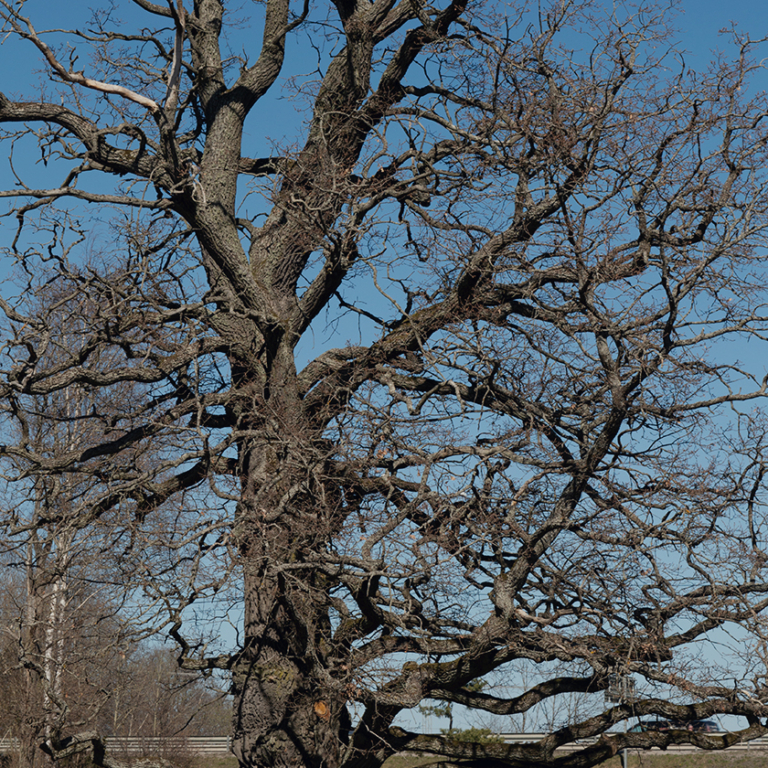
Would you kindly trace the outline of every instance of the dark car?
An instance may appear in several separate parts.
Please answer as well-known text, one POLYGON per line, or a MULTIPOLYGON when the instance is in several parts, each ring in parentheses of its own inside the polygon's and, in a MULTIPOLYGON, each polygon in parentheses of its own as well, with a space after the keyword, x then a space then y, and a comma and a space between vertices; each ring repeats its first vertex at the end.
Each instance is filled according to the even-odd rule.
POLYGON ((694 731, 698 732, 711 733, 719 731, 720 729, 718 725, 715 721, 709 720, 697 720, 692 723, 694 731))
POLYGON ((641 721, 631 729, 631 732, 647 732, 654 731, 685 730, 706 733, 712 733, 720 730, 718 725, 715 721, 709 720, 681 721, 669 721, 661 719, 641 721))
POLYGON ((719 730, 718 724, 714 721, 710 720, 695 720, 693 721, 673 721, 669 723, 669 728, 677 730, 687 730, 697 732, 709 733, 716 732, 719 730))
POLYGON ((670 730, 670 723, 665 720, 658 719, 654 720, 641 721, 631 729, 631 732, 665 731, 670 730))

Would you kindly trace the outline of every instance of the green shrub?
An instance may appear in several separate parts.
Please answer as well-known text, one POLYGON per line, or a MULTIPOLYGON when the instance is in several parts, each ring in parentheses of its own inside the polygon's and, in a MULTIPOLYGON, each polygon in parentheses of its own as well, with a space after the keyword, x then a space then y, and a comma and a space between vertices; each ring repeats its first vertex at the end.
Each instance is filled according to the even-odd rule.
POLYGON ((458 742, 487 744, 490 743, 501 743, 502 739, 488 728, 478 728, 473 727, 464 729, 442 729, 441 733, 458 742))

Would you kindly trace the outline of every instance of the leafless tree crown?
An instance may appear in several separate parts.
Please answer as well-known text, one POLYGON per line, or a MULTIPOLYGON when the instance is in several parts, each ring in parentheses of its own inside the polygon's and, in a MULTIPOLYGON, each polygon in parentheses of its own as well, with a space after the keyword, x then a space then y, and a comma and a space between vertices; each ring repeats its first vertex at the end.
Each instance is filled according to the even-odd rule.
POLYGON ((229 674, 235 703, 233 734, 240 766, 375 768, 396 751, 430 751, 461 767, 594 766, 622 749, 692 742, 709 750, 768 733, 765 463, 765 244, 768 228, 766 97, 753 91, 760 45, 742 37, 704 72, 692 72, 672 48, 666 13, 652 4, 623 11, 608 4, 560 1, 532 9, 478 0, 341 0, 323 8, 275 0, 235 7, 221 0, 105 4, 77 29, 48 29, 36 4, 0 1, 3 31, 39 57, 44 79, 0 96, 0 125, 12 180, 2 192, 18 291, 3 290, 2 405, 5 538, 8 558, 45 538, 59 551, 95 556, 94 589, 106 589, 126 632, 171 635, 183 669, 229 674), (535 745, 478 744, 408 731, 395 718, 429 699, 499 716, 519 716, 576 693, 586 702, 535 745), (725 714, 747 718, 727 737, 686 731, 624 732, 623 724, 638 715, 690 721, 725 714), (237 624, 236 647, 222 647, 197 620, 208 612, 237 624), (605 701, 605 690, 618 679, 635 680, 633 700, 605 701), (601 739, 563 757, 556 748, 590 735, 601 739))

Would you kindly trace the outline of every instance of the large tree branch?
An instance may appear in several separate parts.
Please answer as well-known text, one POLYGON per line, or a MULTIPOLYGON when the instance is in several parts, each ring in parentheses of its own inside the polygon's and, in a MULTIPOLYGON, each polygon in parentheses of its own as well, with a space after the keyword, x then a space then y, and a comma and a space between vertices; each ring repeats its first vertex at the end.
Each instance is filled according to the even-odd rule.
POLYGON ((68 70, 61 64, 46 43, 39 38, 30 20, 22 16, 8 3, 3 0, 1 4, 5 11, 0 10, 0 14, 11 26, 20 37, 31 41, 43 55, 51 68, 63 81, 75 85, 79 85, 102 93, 116 95, 133 102, 149 110, 153 114, 160 113, 160 108, 156 102, 123 86, 113 84, 92 79, 79 72, 68 70))

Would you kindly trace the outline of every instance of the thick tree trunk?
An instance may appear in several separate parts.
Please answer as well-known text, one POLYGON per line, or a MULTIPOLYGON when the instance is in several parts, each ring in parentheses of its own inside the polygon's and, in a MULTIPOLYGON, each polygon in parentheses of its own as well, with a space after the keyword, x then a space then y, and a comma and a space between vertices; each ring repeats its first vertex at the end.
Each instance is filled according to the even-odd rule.
POLYGON ((291 585, 288 579, 267 573, 271 565, 265 561, 265 568, 250 568, 245 578, 246 636, 243 654, 233 670, 234 716, 234 750, 242 768, 269 766, 284 768, 332 768, 339 765, 340 754, 349 733, 349 718, 343 699, 318 681, 314 672, 316 655, 323 650, 316 647, 317 627, 325 621, 323 605, 313 605, 304 585, 291 585))
MULTIPOLYGON (((264 362, 265 379, 242 382, 241 391, 254 392, 272 418, 249 423, 248 434, 260 436, 240 443, 241 498, 236 515, 236 537, 243 568, 245 617, 243 650, 232 671, 232 691, 234 695, 233 750, 243 768, 333 768, 338 765, 351 724, 342 685, 333 683, 332 661, 327 577, 311 568, 312 553, 322 551, 337 522, 338 502, 324 479, 322 440, 303 419, 301 401, 297 394, 291 349, 278 343, 264 362)), ((248 421, 250 403, 243 400, 241 412, 234 414, 241 424, 248 421)))

